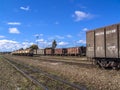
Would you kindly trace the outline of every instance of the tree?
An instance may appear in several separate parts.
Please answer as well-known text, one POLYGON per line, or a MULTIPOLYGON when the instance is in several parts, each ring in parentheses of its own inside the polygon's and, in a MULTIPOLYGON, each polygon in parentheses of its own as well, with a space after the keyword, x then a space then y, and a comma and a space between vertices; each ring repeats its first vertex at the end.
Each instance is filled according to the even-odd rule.
POLYGON ((38 45, 34 44, 30 46, 31 51, 32 50, 36 50, 36 55, 37 53, 38 45))
POLYGON ((52 43, 52 48, 55 49, 57 45, 57 43, 55 39, 52 43))

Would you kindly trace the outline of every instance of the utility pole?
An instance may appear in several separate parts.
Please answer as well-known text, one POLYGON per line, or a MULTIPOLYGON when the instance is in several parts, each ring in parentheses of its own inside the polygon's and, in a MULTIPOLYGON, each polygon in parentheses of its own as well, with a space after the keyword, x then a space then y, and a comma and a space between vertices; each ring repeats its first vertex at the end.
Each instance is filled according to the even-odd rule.
MULTIPOLYGON (((38 47, 39 47, 38 44, 39 35, 36 35, 36 42, 38 47)), ((37 48, 36 50, 36 55, 37 53, 37 48)))
POLYGON ((39 35, 36 35, 36 42, 38 46, 38 43, 39 35))

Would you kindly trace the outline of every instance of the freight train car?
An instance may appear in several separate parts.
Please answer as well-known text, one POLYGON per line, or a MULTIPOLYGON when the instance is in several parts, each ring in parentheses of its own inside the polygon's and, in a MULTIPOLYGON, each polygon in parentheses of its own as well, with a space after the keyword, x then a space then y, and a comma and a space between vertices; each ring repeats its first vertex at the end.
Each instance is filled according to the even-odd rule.
POLYGON ((38 49, 36 50, 38 51, 34 50, 34 55, 37 55, 35 54, 40 55, 44 55, 45 54, 44 49, 38 49))
POLYGON ((52 48, 45 48, 44 51, 44 55, 54 55, 54 49, 52 48))
POLYGON ((86 48, 83 46, 79 47, 73 47, 67 48, 67 55, 70 56, 84 56, 86 53, 86 48))
POLYGON ((67 55, 67 49, 65 48, 56 48, 54 51, 54 55, 56 55, 63 56, 64 54, 64 56, 67 55))
POLYGON ((113 25, 104 27, 89 31, 87 31, 86 35, 87 43, 86 41, 87 45, 86 44, 87 48, 87 57, 90 58, 94 59, 96 64, 100 66, 101 67, 108 68, 106 67, 111 67, 115 69, 118 68, 120 68, 120 24, 115 24, 113 25))
POLYGON ((33 56, 33 50, 29 49, 24 49, 26 50, 17 50, 12 52, 11 54, 14 55, 27 56, 33 56))

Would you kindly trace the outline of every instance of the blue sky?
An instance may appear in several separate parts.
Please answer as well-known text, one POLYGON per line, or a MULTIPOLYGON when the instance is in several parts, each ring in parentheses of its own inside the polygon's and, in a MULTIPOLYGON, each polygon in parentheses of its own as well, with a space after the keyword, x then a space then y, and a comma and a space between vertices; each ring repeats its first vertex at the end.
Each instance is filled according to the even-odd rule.
POLYGON ((23 47, 24 48, 28 47, 33 44, 37 42, 38 42, 39 48, 43 48, 51 46, 51 44, 54 39, 56 40, 58 45, 57 47, 60 48, 65 47, 69 47, 85 45, 86 41, 86 31, 104 26, 113 24, 118 23, 120 22, 120 11, 119 13, 120 7, 120 0, 0 0, 1 1, 0 6, 0 51, 9 51, 18 49, 23 47), (36 36, 40 36, 37 40, 36 36))

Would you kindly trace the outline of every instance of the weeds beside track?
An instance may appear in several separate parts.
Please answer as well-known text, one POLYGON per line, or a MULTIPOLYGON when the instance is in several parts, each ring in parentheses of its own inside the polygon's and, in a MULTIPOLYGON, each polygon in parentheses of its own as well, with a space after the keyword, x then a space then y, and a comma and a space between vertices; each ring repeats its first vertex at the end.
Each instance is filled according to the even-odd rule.
POLYGON ((86 88, 81 86, 76 85, 60 78, 54 75, 52 75, 43 71, 39 69, 37 69, 28 65, 26 65, 22 63, 14 61, 4 57, 6 61, 10 64, 17 70, 29 79, 35 84, 39 86, 40 87, 41 87, 45 90, 62 90, 60 89, 64 90, 62 89, 67 90, 86 90, 86 88))

